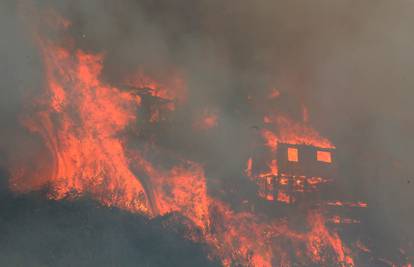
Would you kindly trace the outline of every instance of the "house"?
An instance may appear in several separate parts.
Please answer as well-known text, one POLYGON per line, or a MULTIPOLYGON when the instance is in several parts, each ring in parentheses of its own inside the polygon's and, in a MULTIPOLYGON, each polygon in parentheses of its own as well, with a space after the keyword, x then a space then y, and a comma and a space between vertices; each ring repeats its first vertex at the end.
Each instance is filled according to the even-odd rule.
POLYGON ((298 201, 306 197, 306 201, 310 201, 319 197, 318 192, 322 190, 325 185, 331 183, 336 177, 336 173, 335 148, 324 148, 310 145, 278 143, 275 159, 272 161, 275 166, 271 166, 274 170, 272 174, 262 175, 256 177, 259 187, 259 195, 270 201, 274 200, 290 204, 298 201))

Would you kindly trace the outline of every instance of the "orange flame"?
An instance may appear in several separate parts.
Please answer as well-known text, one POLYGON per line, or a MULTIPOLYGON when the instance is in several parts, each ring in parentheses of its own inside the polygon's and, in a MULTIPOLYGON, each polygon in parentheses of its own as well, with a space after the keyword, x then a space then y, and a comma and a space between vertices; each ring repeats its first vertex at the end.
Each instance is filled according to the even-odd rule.
POLYGON ((277 147, 277 142, 293 144, 299 144, 310 145, 322 148, 336 148, 328 139, 321 137, 319 133, 315 130, 306 124, 299 122, 295 122, 287 117, 280 115, 273 117, 269 116, 265 116, 265 121, 269 123, 274 123, 278 130, 277 134, 267 129, 262 129, 262 135, 265 139, 268 147, 274 151, 277 147))
MULTIPOLYGON (((249 212, 236 212, 227 205, 208 195, 204 171, 201 165, 187 160, 177 160, 181 162, 167 171, 146 160, 140 151, 128 151, 122 138, 122 131, 132 122, 136 120, 136 109, 141 103, 140 97, 103 83, 99 78, 103 62, 103 55, 88 54, 80 50, 73 52, 44 40, 38 39, 45 65, 46 79, 45 93, 35 104, 35 112, 25 118, 24 123, 29 130, 40 135, 52 155, 52 161, 45 164, 44 172, 36 173, 29 173, 23 169, 16 170, 11 182, 12 189, 18 192, 24 192, 50 186, 49 198, 60 199, 74 194, 78 195, 88 193, 103 204, 153 216, 176 212, 180 212, 202 231, 201 241, 192 235, 193 240, 208 244, 211 249, 210 256, 219 258, 224 266, 293 266, 292 262, 298 258, 305 265, 331 266, 330 259, 341 266, 355 266, 351 251, 345 246, 337 233, 329 230, 326 226, 327 222, 318 210, 310 211, 307 218, 307 228, 301 231, 291 229, 285 219, 272 219, 249 212), (151 185, 144 186, 143 179, 134 174, 131 165, 147 176, 147 183, 151 185), (295 253, 291 254, 286 247, 293 247, 295 253)), ((276 151, 278 142, 314 145, 323 148, 334 148, 332 144, 307 125, 293 122, 285 117, 267 117, 266 121, 277 123, 278 133, 265 129, 261 133, 271 151, 276 151)), ((145 87, 151 88, 155 96, 170 99, 180 98, 165 87, 139 76, 138 80, 145 87)), ((269 162, 270 174, 277 174, 277 162, 274 158, 269 162)), ((252 159, 248 159, 246 174, 252 174, 252 159)), ((290 201, 289 197, 281 194, 276 197, 282 201, 290 201)), ((323 179, 315 178, 307 183, 321 183, 323 179)), ((327 205, 345 205, 344 203, 336 202, 327 205)), ((271 185, 275 182, 270 179, 266 182, 271 185)), ((284 179, 279 179, 281 184, 287 183, 284 179)), ((357 203, 363 208, 366 203, 357 203)))
POLYGON ((39 44, 44 57, 47 85, 47 92, 43 99, 39 100, 42 104, 35 113, 24 119, 24 124, 33 132, 40 134, 49 150, 53 155, 53 162, 49 165, 50 171, 40 182, 35 178, 44 174, 21 173, 11 179, 11 186, 16 191, 27 191, 48 185, 50 189, 49 198, 60 199, 75 194, 89 193, 104 204, 110 206, 115 206, 137 212, 150 213, 145 192, 141 183, 129 169, 123 141, 118 136, 128 123, 136 119, 135 114, 136 106, 140 103, 140 99, 101 82, 98 78, 102 68, 102 56, 89 54, 77 50, 73 56, 68 50, 39 39, 39 44))
POLYGON ((145 75, 143 70, 140 70, 130 75, 124 80, 125 84, 137 88, 137 90, 145 88, 150 89, 152 95, 166 100, 177 101, 181 103, 186 100, 186 88, 184 80, 181 77, 182 75, 176 71, 171 71, 171 73, 168 73, 168 77, 164 78, 163 82, 156 80, 149 75, 145 75))
POLYGON ((281 235, 291 238, 294 243, 307 243, 309 262, 323 262, 323 257, 319 251, 325 246, 332 246, 339 260, 349 260, 338 237, 327 232, 321 218, 310 233, 299 233, 291 230, 282 221, 260 222, 260 218, 252 213, 237 213, 221 202, 208 196, 204 174, 201 166, 187 161, 185 167, 177 166, 166 172, 157 169, 139 155, 131 159, 150 177, 151 187, 147 192, 136 175, 131 171, 123 141, 118 136, 127 124, 136 118, 134 114, 135 107, 141 103, 139 98, 102 83, 98 77, 102 68, 102 55, 90 55, 78 50, 73 58, 67 50, 42 43, 47 73, 48 86, 42 109, 25 120, 25 124, 32 131, 40 134, 53 154, 54 161, 52 174, 35 187, 27 181, 27 176, 14 177, 12 181, 13 189, 17 191, 34 190, 49 183, 51 187, 50 198, 59 199, 69 196, 73 192, 77 194, 89 193, 103 204, 150 215, 179 212, 191 220, 203 233, 203 241, 210 245, 213 257, 218 256, 226 267, 238 262, 246 266, 272 266, 272 262, 276 261, 286 265, 291 260, 275 242, 281 235), (150 199, 154 200, 155 204, 150 206, 150 199), (281 255, 275 254, 280 249, 281 255))

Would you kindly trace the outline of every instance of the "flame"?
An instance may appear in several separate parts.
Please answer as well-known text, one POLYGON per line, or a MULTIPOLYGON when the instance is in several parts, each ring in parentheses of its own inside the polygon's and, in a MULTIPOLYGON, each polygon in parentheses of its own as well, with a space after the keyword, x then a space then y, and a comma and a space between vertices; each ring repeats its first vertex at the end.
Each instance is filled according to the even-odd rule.
POLYGON ((245 172, 245 174, 249 177, 253 176, 252 175, 252 167, 253 161, 252 157, 249 157, 247 161, 245 172))
POLYGON ((317 160, 321 162, 330 163, 332 162, 331 152, 327 151, 317 151, 317 160))
MULTIPOLYGON (((40 136, 51 154, 51 160, 37 159, 44 165, 37 173, 20 168, 15 171, 10 183, 15 192, 24 192, 45 188, 49 189, 49 198, 57 200, 67 197, 88 194, 104 205, 116 207, 152 217, 177 212, 189 219, 201 232, 201 238, 195 235, 190 236, 194 241, 206 243, 210 248, 210 256, 221 260, 223 266, 293 266, 296 261, 304 265, 339 266, 355 266, 351 251, 342 241, 337 233, 326 228, 327 221, 319 210, 308 211, 306 228, 300 231, 291 228, 286 219, 272 219, 252 212, 234 211, 226 204, 208 194, 206 179, 202 165, 177 157, 177 164, 167 170, 147 160, 144 151, 129 150, 122 134, 128 125, 139 119, 135 114, 143 99, 132 92, 127 92, 100 81, 100 74, 103 67, 103 54, 92 54, 59 46, 45 39, 37 38, 45 66, 45 92, 33 104, 33 113, 24 117, 24 125, 32 132, 40 136)), ((265 120, 278 125, 278 133, 265 129, 261 131, 268 147, 275 152, 278 142, 314 145, 323 148, 334 148, 332 144, 307 125, 293 122, 285 117, 269 117, 265 120)), ((171 88, 181 88, 182 85, 169 87, 138 73, 129 80, 134 86, 150 88, 153 96, 170 100, 183 99, 182 94, 171 88)), ((278 171, 276 159, 269 161, 270 174, 276 175, 278 171)), ((280 191, 276 199, 290 203, 291 198, 280 191)), ((251 176, 253 163, 251 157, 247 163, 246 173, 251 176)), ((267 186, 274 186, 275 180, 264 176, 267 186)), ((324 179, 310 178, 309 183, 320 183, 324 179)), ((289 182, 283 177, 278 182, 285 185, 289 182)), ((152 144, 148 144, 148 149, 157 149, 152 144)), ((273 195, 266 196, 273 201, 273 195)))
POLYGON ((264 128, 261 132, 262 135, 266 142, 266 146, 270 148, 272 151, 276 151, 277 149, 277 145, 279 141, 279 139, 274 133, 269 130, 265 129, 264 128))
MULTIPOLYGON (((252 213, 232 211, 227 205, 208 196, 205 178, 202 167, 196 163, 188 162, 181 166, 176 166, 166 172, 155 167, 140 155, 133 157, 134 163, 150 177, 151 189, 146 191, 139 179, 131 170, 124 142, 119 136, 122 130, 136 118, 134 114, 135 109, 140 103, 140 98, 103 83, 99 79, 103 60, 102 55, 92 55, 78 50, 73 57, 69 51, 43 42, 42 50, 44 55, 47 83, 45 98, 40 101, 44 103, 39 111, 26 119, 24 124, 33 132, 39 134, 52 152, 54 161, 50 166, 54 171, 39 184, 32 187, 25 176, 14 177, 12 182, 14 191, 25 191, 38 189, 43 186, 50 186, 49 198, 59 200, 74 193, 77 195, 89 193, 103 204, 153 216, 174 212, 178 212, 191 220, 203 232, 203 239, 212 249, 212 256, 220 258, 224 266, 230 266, 236 262, 249 266, 271 266, 276 257, 274 244, 274 240, 284 235, 297 240, 291 242, 303 242, 307 244, 309 261, 322 262, 322 256, 319 251, 325 246, 324 235, 327 235, 339 259, 346 258, 345 253, 336 236, 329 235, 320 221, 309 233, 296 233, 283 223, 276 221, 268 223, 262 222, 259 217, 252 213), (150 205, 150 198, 154 200, 154 204, 150 205)), ((283 254, 278 260, 282 264, 291 261, 283 254)))
POLYGON ((36 107, 36 111, 23 119, 26 127, 32 132, 40 135, 53 156, 50 164, 48 173, 26 173, 22 172, 11 179, 11 186, 16 191, 22 192, 38 189, 45 186, 49 187, 49 197, 53 199, 60 199, 73 195, 90 194, 107 206, 116 206, 121 208, 146 214, 150 213, 145 192, 141 183, 128 167, 128 159, 125 154, 124 142, 119 136, 121 132, 130 122, 135 120, 136 107, 140 102, 140 98, 120 91, 100 81, 99 76, 102 69, 102 54, 88 54, 79 50, 72 53, 67 49, 55 45, 39 38, 38 42, 42 53, 45 65, 46 92, 36 107))
POLYGON ((290 203, 291 201, 291 197, 284 192, 283 191, 279 191, 277 196, 277 200, 280 202, 290 203))
POLYGON ((268 93, 268 98, 271 99, 275 99, 279 97, 280 95, 280 91, 275 88, 272 88, 270 91, 269 95, 268 93))
MULTIPOLYGON (((263 118, 263 122, 271 127, 261 129, 260 133, 264 141, 265 146, 271 151, 274 156, 269 158, 267 165, 272 167, 268 170, 261 173, 257 176, 265 176, 271 174, 277 175, 278 174, 276 157, 275 158, 279 143, 285 143, 295 145, 310 145, 324 149, 332 149, 336 147, 327 139, 320 136, 320 134, 306 123, 293 121, 288 117, 278 114, 280 115, 265 115, 263 118), (276 131, 270 128, 278 129, 276 131)), ((331 163, 332 161, 330 152, 326 151, 318 151, 318 160, 328 163, 331 163)), ((295 148, 289 148, 288 153, 289 161, 298 161, 297 150, 295 153, 295 148)))
POLYGON ((298 150, 297 148, 293 148, 289 147, 288 150, 288 161, 293 162, 297 162, 299 161, 298 154, 298 150))
POLYGON ((144 71, 140 69, 132 74, 128 75, 124 80, 125 85, 132 86, 139 90, 144 88, 149 89, 152 96, 158 97, 167 100, 174 101, 178 101, 180 104, 186 100, 186 86, 181 73, 172 69, 168 74, 163 77, 164 78, 162 82, 153 78, 144 71))
POLYGON ((338 262, 344 266, 355 266, 349 250, 342 242, 338 235, 329 231, 326 227, 324 219, 322 215, 316 211, 310 213, 308 217, 309 231, 303 232, 295 231, 290 228, 286 221, 282 220, 267 221, 250 213, 234 213, 226 206, 221 203, 214 202, 212 206, 218 221, 224 221, 219 225, 212 224, 215 232, 212 242, 221 248, 220 253, 222 259, 223 265, 229 266, 233 263, 238 263, 243 266, 293 266, 292 263, 295 259, 287 253, 286 249, 282 244, 295 247, 297 250, 294 257, 299 257, 301 262, 312 264, 318 263, 324 266, 329 266, 329 257, 324 253, 331 250, 333 262, 338 262))
POLYGON ((265 115, 265 121, 270 124, 274 124, 278 131, 277 133, 267 129, 262 129, 262 137, 266 140, 266 144, 269 148, 273 150, 277 149, 277 142, 283 143, 294 144, 312 145, 313 146, 323 148, 336 148, 328 139, 321 137, 319 133, 311 127, 305 123, 292 121, 291 119, 287 117, 282 115, 273 116, 265 115))
POLYGON ((208 210, 209 208, 209 201, 203 167, 196 163, 189 161, 185 161, 169 170, 164 170, 157 168, 151 163, 144 159, 144 157, 135 151, 132 156, 134 163, 139 169, 143 170, 150 179, 152 200, 155 204, 153 207, 157 215, 164 215, 173 212, 179 212, 188 218, 201 229, 205 230, 209 224, 208 210))
POLYGON ((368 204, 364 202, 358 201, 360 202, 348 202, 340 201, 337 201, 333 202, 328 202, 327 205, 331 206, 348 207, 352 207, 367 208, 368 206, 368 204))

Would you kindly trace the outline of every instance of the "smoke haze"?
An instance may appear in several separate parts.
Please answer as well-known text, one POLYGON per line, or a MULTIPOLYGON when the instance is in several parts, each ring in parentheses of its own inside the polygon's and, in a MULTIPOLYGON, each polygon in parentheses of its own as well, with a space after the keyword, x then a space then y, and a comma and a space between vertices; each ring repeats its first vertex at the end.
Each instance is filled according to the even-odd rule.
MULTIPOLYGON (((162 146, 207 164, 207 174, 225 180, 238 180, 237 175, 249 154, 249 140, 256 133, 252 126, 262 126, 262 117, 252 113, 246 98, 251 95, 258 104, 273 87, 290 96, 277 107, 300 120, 302 104, 308 107, 312 125, 337 146, 341 166, 343 190, 365 198, 372 208, 370 216, 374 234, 382 233, 384 240, 414 240, 414 168, 412 162, 414 127, 412 104, 414 97, 414 76, 409 74, 414 67, 414 38, 412 34, 414 2, 406 0, 384 1, 338 1, 320 0, 312 1, 294 0, 288 1, 254 0, 224 1, 211 0, 189 1, 151 0, 97 1, 34 1, 30 6, 54 9, 72 22, 70 30, 78 49, 105 54, 103 79, 114 85, 121 84, 128 74, 141 69, 163 81, 174 70, 183 74, 188 90, 186 105, 174 115, 176 126, 159 133, 165 141, 162 146), (191 115, 206 109, 218 110, 220 127, 214 132, 213 137, 195 136, 187 131, 193 121, 191 115)), ((0 41, 1 70, 0 75, 0 118, 2 137, 0 141, 0 165, 5 171, 11 162, 28 159, 39 149, 38 140, 24 131, 19 123, 19 115, 24 110, 26 97, 39 93, 43 85, 42 65, 27 22, 38 21, 36 14, 24 11, 24 0, 17 3, 3 1, 0 5, 0 27, 3 37, 0 41)), ((5 231, 11 236, 21 228, 10 225, 5 231)), ((41 213, 38 220, 47 220, 54 215, 41 213)), ((16 223, 24 223, 28 218, 15 216, 16 223)))

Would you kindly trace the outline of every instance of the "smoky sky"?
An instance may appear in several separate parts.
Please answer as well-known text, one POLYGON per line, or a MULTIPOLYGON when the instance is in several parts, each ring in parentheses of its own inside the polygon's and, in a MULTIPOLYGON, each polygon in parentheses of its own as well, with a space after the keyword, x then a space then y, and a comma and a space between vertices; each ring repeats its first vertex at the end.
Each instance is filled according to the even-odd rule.
MULTIPOLYGON (((126 74, 141 68, 161 80, 172 69, 179 69, 185 77, 188 90, 187 107, 177 115, 175 127, 164 129, 163 135, 168 141, 165 145, 196 159, 205 160, 211 158, 215 176, 234 177, 237 169, 249 153, 248 143, 254 132, 250 126, 261 124, 260 117, 252 114, 245 99, 251 94, 260 101, 272 86, 291 97, 291 104, 279 103, 287 114, 296 114, 302 103, 308 107, 312 125, 337 145, 340 160, 344 190, 366 199, 372 205, 371 220, 386 237, 393 238, 405 236, 414 241, 414 214, 414 168, 412 162, 414 127, 412 106, 414 77, 410 72, 414 69, 414 38, 412 34, 414 2, 407 0, 384 1, 324 0, 309 1, 299 0, 282 1, 260 0, 221 1, 215 0, 188 1, 183 0, 63 1, 32 1, 36 8, 53 8, 73 23, 69 30, 79 49, 106 54, 102 78, 112 84, 119 84, 126 74), (212 137, 190 136, 185 130, 192 114, 205 107, 219 109, 220 127, 212 137)), ((20 144, 28 143, 35 148, 37 140, 27 141, 26 135, 18 123, 18 114, 23 109, 25 96, 42 87, 42 64, 26 23, 28 14, 18 15, 18 5, 25 5, 23 0, 17 4, 5 1, 0 4, 0 27, 3 37, 0 41, 1 72, 0 77, 1 95, 0 104, 2 131, 2 160, 33 153, 20 144)))

